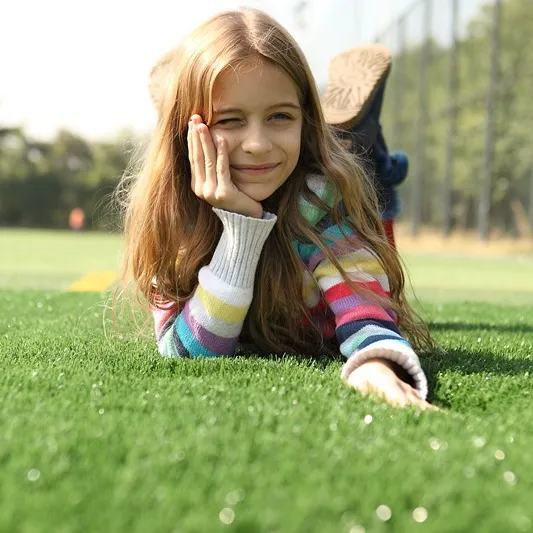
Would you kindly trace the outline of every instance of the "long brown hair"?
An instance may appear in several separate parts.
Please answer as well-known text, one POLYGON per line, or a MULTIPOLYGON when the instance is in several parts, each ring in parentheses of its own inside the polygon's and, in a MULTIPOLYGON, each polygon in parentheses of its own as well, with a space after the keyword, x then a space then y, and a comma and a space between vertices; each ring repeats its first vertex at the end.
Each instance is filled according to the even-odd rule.
POLYGON ((264 247, 256 274, 253 299, 245 324, 245 332, 261 351, 271 353, 330 353, 331 349, 325 345, 318 329, 302 327, 303 318, 310 315, 302 292, 304 269, 294 245, 295 241, 313 243, 321 249, 355 291, 362 292, 348 277, 318 229, 300 214, 298 200, 302 197, 323 209, 335 224, 346 223, 376 255, 389 279, 392 301, 381 301, 397 313, 399 327, 416 348, 431 346, 431 338, 424 324, 416 319, 404 296, 404 275, 397 253, 387 242, 380 218, 375 192, 362 166, 343 149, 324 120, 317 89, 304 55, 289 33, 269 16, 255 8, 220 13, 198 27, 179 47, 165 57, 168 73, 165 93, 159 95, 159 120, 141 167, 133 176, 124 178, 122 190, 126 190, 124 281, 134 281, 138 289, 151 305, 157 305, 153 282, 157 279, 157 294, 163 298, 182 303, 191 297, 198 284, 198 269, 209 263, 222 231, 221 223, 207 202, 196 197, 192 190, 187 145, 187 126, 191 115, 198 113, 208 125, 211 121, 213 85, 218 76, 228 68, 237 68, 245 62, 267 62, 280 68, 294 81, 303 112, 302 143, 298 164, 292 174, 274 195, 263 203, 265 209, 277 212, 278 220, 264 247), (311 173, 322 175, 334 187, 337 196, 334 207, 326 206, 308 187, 305 178, 311 173))

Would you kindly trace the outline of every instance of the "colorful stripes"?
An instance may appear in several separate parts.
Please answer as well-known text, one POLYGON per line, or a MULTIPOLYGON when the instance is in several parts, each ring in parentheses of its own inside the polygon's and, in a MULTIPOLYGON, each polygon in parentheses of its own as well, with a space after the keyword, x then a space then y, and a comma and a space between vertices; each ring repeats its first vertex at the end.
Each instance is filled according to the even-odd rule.
POLYGON ((251 302, 252 293, 251 289, 233 288, 220 280, 217 280, 208 267, 203 267, 199 273, 199 285, 192 297, 185 305, 180 314, 177 309, 160 309, 152 308, 156 329, 159 339, 159 351, 164 355, 171 357, 214 357, 233 354, 237 345, 243 322, 251 302))
MULTIPOLYGON (((374 346, 387 346, 387 357, 402 362, 412 374, 418 376, 421 371, 417 357, 398 329, 395 313, 386 305, 390 298, 388 279, 378 259, 347 226, 327 225, 323 213, 307 201, 300 200, 301 213, 314 225, 322 219, 322 234, 332 252, 352 283, 354 288, 346 282, 337 268, 315 244, 294 243, 295 249, 302 261, 303 273, 303 296, 315 325, 319 327, 325 339, 337 336, 340 352, 348 359, 365 357, 374 346)), ((261 251, 267 237, 276 222, 276 217, 269 214, 262 221, 218 210, 214 211, 224 222, 223 234, 210 264, 199 270, 197 289, 181 310, 170 302, 163 308, 152 308, 160 353, 169 357, 213 357, 234 355, 245 318, 253 298, 253 286, 259 253, 249 251, 261 251)), ((308 187, 331 207, 335 199, 331 186, 315 175, 308 178, 308 187)), ((360 362, 352 361, 349 366, 356 367, 360 362)))
POLYGON ((315 323, 321 326, 325 339, 334 327, 341 354, 348 359, 353 358, 358 359, 360 353, 367 353, 372 346, 378 346, 387 343, 387 351, 383 356, 397 361, 397 354, 402 354, 401 361, 405 362, 406 370, 422 373, 417 356, 398 330, 396 313, 387 307, 387 302, 390 298, 390 289, 388 279, 376 255, 364 246, 357 237, 353 235, 347 227, 332 226, 323 230, 322 235, 332 238, 331 249, 339 263, 355 286, 355 290, 346 282, 337 268, 317 246, 309 245, 301 246, 296 249, 304 251, 301 257, 308 269, 312 271, 312 280, 305 278, 304 294, 307 302, 313 302, 314 306, 311 311, 317 318, 315 323), (324 318, 322 302, 326 303, 332 316, 324 318), (316 303, 320 294, 320 302, 316 303))

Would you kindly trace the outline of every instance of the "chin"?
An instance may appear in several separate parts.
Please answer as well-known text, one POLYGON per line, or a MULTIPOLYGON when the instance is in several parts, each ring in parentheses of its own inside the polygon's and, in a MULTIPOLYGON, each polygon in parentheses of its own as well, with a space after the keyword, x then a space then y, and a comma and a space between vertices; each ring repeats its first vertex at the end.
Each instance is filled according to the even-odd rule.
POLYGON ((261 202, 273 194, 273 192, 262 188, 259 188, 255 185, 249 186, 239 184, 238 189, 251 198, 257 202, 261 202))
POLYGON ((258 194, 249 193, 248 196, 254 200, 258 202, 262 202, 270 197, 272 193, 268 193, 258 194))

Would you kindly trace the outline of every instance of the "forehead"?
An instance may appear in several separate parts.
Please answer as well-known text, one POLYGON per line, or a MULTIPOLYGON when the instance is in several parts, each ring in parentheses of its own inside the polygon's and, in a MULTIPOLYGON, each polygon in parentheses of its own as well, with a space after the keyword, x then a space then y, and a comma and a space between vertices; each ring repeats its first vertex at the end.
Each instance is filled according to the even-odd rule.
POLYGON ((289 75, 277 66, 268 63, 262 62, 258 64, 244 64, 235 69, 227 69, 218 76, 213 87, 213 106, 215 112, 224 107, 236 107, 243 110, 251 110, 259 108, 266 109, 282 102, 290 102, 299 106, 298 92, 296 85, 289 75))

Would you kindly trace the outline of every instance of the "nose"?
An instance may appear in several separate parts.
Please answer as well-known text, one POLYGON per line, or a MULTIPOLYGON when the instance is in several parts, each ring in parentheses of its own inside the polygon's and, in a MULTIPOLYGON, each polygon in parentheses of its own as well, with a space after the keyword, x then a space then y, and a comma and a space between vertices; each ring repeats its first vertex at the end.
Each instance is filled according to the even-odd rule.
POLYGON ((272 143, 269 137, 264 124, 250 123, 246 129, 243 140, 241 144, 243 151, 244 151, 253 155, 260 156, 266 154, 272 150, 272 143))

